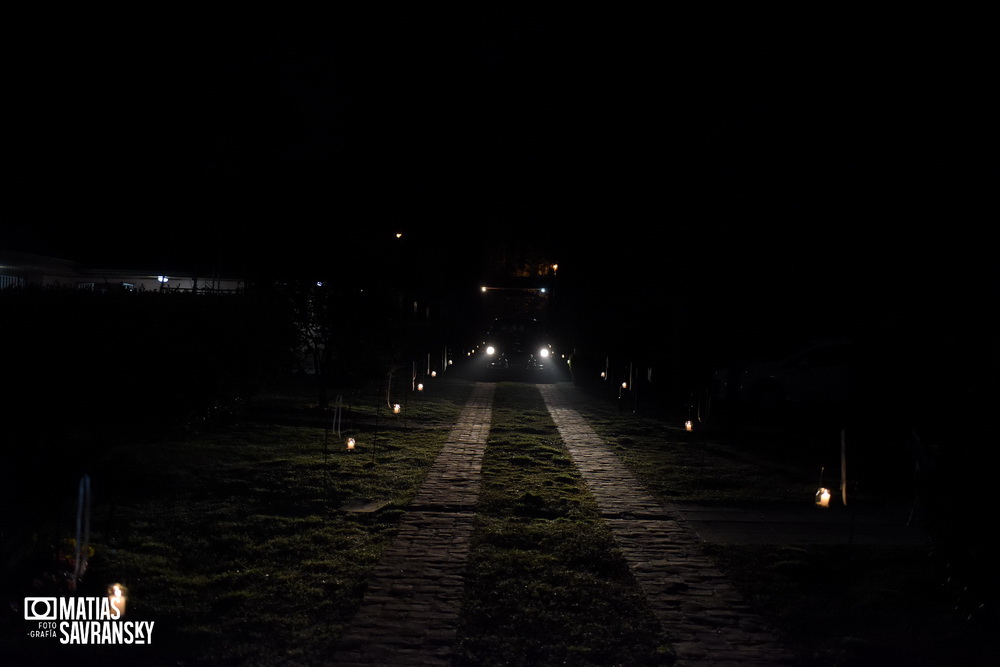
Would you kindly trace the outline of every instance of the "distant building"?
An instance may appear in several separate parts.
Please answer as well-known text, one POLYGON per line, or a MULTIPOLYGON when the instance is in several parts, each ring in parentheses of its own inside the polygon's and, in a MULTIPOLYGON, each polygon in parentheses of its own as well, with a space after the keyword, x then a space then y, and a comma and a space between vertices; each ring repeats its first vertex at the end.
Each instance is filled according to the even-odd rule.
POLYGON ((34 287, 83 289, 103 292, 120 290, 125 291, 177 291, 220 294, 237 292, 243 290, 244 282, 240 279, 193 275, 189 273, 165 274, 155 274, 138 270, 108 269, 97 269, 81 266, 74 261, 30 254, 0 250, 0 289, 36 286, 34 287))

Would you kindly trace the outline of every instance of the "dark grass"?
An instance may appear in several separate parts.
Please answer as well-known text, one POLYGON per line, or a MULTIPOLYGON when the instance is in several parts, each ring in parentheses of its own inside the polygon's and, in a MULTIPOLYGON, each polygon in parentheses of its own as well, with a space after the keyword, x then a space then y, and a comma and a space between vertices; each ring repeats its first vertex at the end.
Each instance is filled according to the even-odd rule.
POLYGON ((969 621, 969 612, 923 549, 903 546, 859 546, 835 545, 793 547, 777 545, 708 545, 708 549, 738 589, 797 648, 803 665, 818 667, 904 665, 944 667, 954 665, 977 667, 995 664, 1000 648, 996 627, 969 621))
MULTIPOLYGON (((983 588, 929 543, 925 546, 813 545, 706 545, 707 549, 745 597, 775 627, 807 665, 992 665, 1000 651, 1000 628, 997 601, 984 598, 983 588)), ((680 504, 789 507, 811 504, 823 467, 827 485, 835 489, 839 481, 840 431, 832 428, 773 427, 733 433, 699 422, 691 433, 684 430, 680 419, 657 419, 619 409, 619 405, 578 392, 577 399, 592 425, 659 500, 680 504)), ((916 491, 913 460, 882 432, 852 435, 848 442, 849 495, 854 506, 900 506, 913 509, 916 491), (878 452, 857 451, 863 446, 881 445, 878 452)), ((921 504, 914 519, 921 520, 921 504)))
POLYGON ((460 665, 608 665, 615 664, 660 665, 673 663, 667 637, 654 619, 606 525, 598 515, 594 501, 564 447, 535 386, 526 384, 499 384, 494 405, 494 417, 483 466, 484 473, 471 554, 459 646, 460 665))
MULTIPOLYGON (((694 421, 693 431, 685 431, 682 412, 663 418, 633 413, 629 408, 579 390, 575 395, 591 424, 652 493, 665 502, 708 504, 757 503, 799 505, 812 499, 821 480, 830 488, 838 487, 840 478, 841 428, 835 425, 807 426, 798 421, 782 424, 777 418, 771 427, 731 431, 715 420, 694 421)), ((897 441, 881 438, 877 457, 872 454, 871 441, 879 436, 852 430, 844 433, 847 445, 851 497, 863 502, 913 502, 915 485, 913 458, 897 441)))
MULTIPOLYGON (((93 478, 95 497, 92 540, 95 552, 79 592, 96 596, 111 580, 125 583, 130 590, 129 619, 155 621, 154 643, 113 657, 141 658, 146 664, 197 665, 203 664, 276 665, 323 664, 362 599, 368 575, 396 530, 404 506, 413 498, 468 394, 468 384, 440 380, 418 397, 408 397, 406 418, 391 415, 375 398, 354 400, 350 422, 359 447, 351 453, 327 426, 329 414, 317 410, 309 389, 284 395, 284 424, 261 421, 236 422, 182 438, 119 447, 106 453, 93 478), (356 501, 388 501, 387 507, 376 513, 341 512, 343 504, 356 501)), ((4 635, 3 653, 27 661, 49 657, 87 663, 111 654, 91 647, 56 646, 4 635)), ((55 568, 43 548, 13 573, 21 578, 20 595, 65 594, 56 581, 45 579, 55 568)), ((71 523, 50 538, 73 534, 71 523)), ((5 624, 18 625, 17 619, 5 619, 5 624)))
MULTIPOLYGON (((94 555, 79 592, 98 595, 111 580, 130 586, 129 615, 156 622, 154 646, 79 650, 28 641, 15 632, 25 624, 16 607, 5 604, 0 649, 6 664, 44 664, 46 660, 186 665, 213 664, 267 665, 323 663, 359 604, 369 575, 469 393, 467 383, 437 380, 425 393, 406 396, 406 419, 392 418, 378 389, 351 399, 346 428, 359 439, 359 449, 350 455, 327 428, 330 415, 317 407, 310 387, 290 387, 261 407, 260 419, 231 422, 182 437, 118 444, 94 461, 94 555), (359 514, 339 511, 344 502, 388 500, 381 513, 359 514)), ((506 383, 499 386, 494 426, 484 462, 484 481, 459 654, 463 664, 670 664, 669 632, 654 624, 533 386, 506 383)), ((962 595, 962 581, 923 548, 715 546, 707 547, 750 602, 780 630, 808 665, 988 664, 997 651, 995 625, 962 595)), ((829 442, 757 435, 747 441, 715 439, 710 431, 684 432, 680 425, 621 411, 614 404, 585 401, 579 406, 597 430, 658 497, 669 502, 727 503, 768 502, 794 504, 809 502, 829 442)), ((59 592, 57 546, 71 535, 75 477, 62 475, 70 483, 53 504, 63 509, 34 524, 34 534, 21 536, 16 515, 4 517, 5 603, 59 592)), ((875 502, 883 495, 870 490, 857 497, 875 502)))

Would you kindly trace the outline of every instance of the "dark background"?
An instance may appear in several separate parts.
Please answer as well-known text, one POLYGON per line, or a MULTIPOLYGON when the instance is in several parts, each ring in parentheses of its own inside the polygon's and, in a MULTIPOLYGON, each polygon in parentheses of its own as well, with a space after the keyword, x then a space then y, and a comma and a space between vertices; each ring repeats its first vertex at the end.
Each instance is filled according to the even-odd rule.
POLYGON ((412 282, 461 291, 479 284, 500 249, 559 261, 562 293, 579 318, 623 317, 662 327, 688 312, 714 330, 740 320, 740 329, 808 334, 901 319, 927 325, 978 314, 996 294, 984 196, 988 170, 992 47, 976 14, 860 10, 584 8, 544 2, 513 10, 502 3, 470 3, 454 10, 402 7, 214 10, 24 11, 8 20, 3 247, 70 258, 92 266, 159 267, 263 278, 291 274, 342 275, 347 267, 376 274, 401 254, 388 246, 395 230, 405 232, 405 270, 412 282))
MULTIPOLYGON (((993 204, 996 51, 992 17, 956 9, 777 8, 644 9, 535 2, 515 10, 502 3, 464 3, 458 10, 362 3, 366 8, 195 9, 160 8, 7 10, 4 23, 4 138, 0 248, 78 260, 83 266, 226 275, 261 284, 292 278, 403 287, 454 319, 479 317, 469 299, 511 257, 559 262, 551 298, 557 326, 596 368, 606 356, 664 367, 678 396, 716 368, 738 369, 744 357, 812 338, 847 335, 863 343, 861 413, 869 424, 912 445, 914 456, 934 462, 936 530, 964 549, 995 593, 995 566, 977 510, 991 500, 1000 348, 995 315, 998 293, 993 204)), ((26 361, 29 367, 4 385, 5 427, 23 421, 27 446, 14 448, 14 471, 45 469, 49 428, 88 438, 75 420, 124 413, 142 426, 166 393, 148 378, 186 385, 163 407, 176 413, 202 408, 202 375, 248 385, 272 360, 253 351, 254 342, 282 340, 258 310, 156 308, 127 302, 125 321, 99 317, 112 301, 43 310, 13 293, 0 320, 4 372, 26 361), (144 352, 156 365, 122 364, 121 352, 144 352), (123 392, 150 410, 138 412, 112 392, 123 392), (95 349, 109 351, 109 373, 95 349)))

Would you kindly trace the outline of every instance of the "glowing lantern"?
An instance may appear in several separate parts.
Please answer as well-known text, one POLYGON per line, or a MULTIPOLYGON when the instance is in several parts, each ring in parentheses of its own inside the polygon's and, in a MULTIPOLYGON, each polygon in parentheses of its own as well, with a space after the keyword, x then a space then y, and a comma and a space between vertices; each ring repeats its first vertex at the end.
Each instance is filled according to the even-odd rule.
POLYGON ((401 406, 398 403, 393 405, 393 413, 395 414, 399 414, 401 410, 401 406))
POLYGON ((686 431, 693 431, 693 423, 691 420, 687 420, 684 425, 686 431))
POLYGON ((127 600, 127 588, 117 583, 109 586, 107 592, 110 605, 111 616, 119 618, 123 617, 125 613, 127 600))
POLYGON ((355 449, 356 443, 355 439, 353 437, 349 437, 346 442, 346 447, 348 451, 352 451, 355 449))
POLYGON ((431 371, 430 375, 432 378, 436 377, 436 371, 431 371))
POLYGON ((423 383, 418 383, 417 387, 417 391, 422 391, 424 390, 424 386, 423 383))
POLYGON ((817 491, 815 500, 816 504, 821 507, 829 507, 829 503, 831 495, 829 489, 825 488, 821 488, 817 491))

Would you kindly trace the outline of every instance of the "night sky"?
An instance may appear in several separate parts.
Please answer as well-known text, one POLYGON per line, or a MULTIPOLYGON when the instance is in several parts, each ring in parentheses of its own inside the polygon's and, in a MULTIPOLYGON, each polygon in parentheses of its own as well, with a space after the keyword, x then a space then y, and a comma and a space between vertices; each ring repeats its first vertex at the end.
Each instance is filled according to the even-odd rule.
POLYGON ((345 254, 377 265, 388 257, 385 242, 401 229, 412 255, 426 258, 446 280, 476 282, 491 248, 526 245, 560 263, 562 274, 607 299, 627 287, 666 285, 696 302, 739 287, 788 299, 904 300, 942 304, 996 295, 986 244, 982 195, 991 173, 985 127, 992 120, 990 56, 996 54, 976 15, 768 9, 644 10, 535 3, 516 11, 501 3, 468 3, 454 11, 412 7, 247 9, 237 11, 26 13, 8 25, 5 211, 0 247, 77 259, 91 265, 189 267, 193 270, 251 274, 307 269, 323 272, 345 254))

